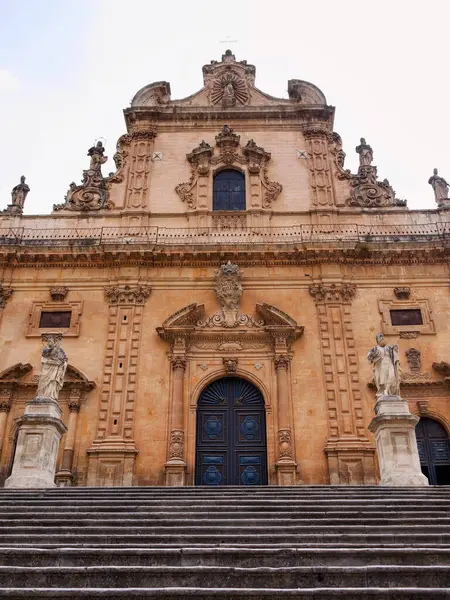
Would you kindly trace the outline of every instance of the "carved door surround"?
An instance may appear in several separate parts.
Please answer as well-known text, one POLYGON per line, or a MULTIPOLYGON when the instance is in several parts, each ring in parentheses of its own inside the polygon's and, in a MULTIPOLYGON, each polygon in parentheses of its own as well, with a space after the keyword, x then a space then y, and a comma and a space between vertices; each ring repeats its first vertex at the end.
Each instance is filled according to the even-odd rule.
MULTIPOLYGON (((0 373, 0 454, 3 458, 2 465, 12 464, 17 430, 13 422, 17 417, 22 416, 26 402, 32 400, 36 395, 38 376, 32 376, 33 368, 31 364, 18 363, 0 373), (9 432, 8 438, 4 437, 9 432)), ((69 413, 64 419, 67 425, 67 431, 61 440, 60 455, 60 467, 56 474, 55 480, 58 486, 73 485, 75 476, 74 458, 76 450, 75 445, 78 414, 86 399, 88 393, 95 388, 95 384, 76 368, 69 364, 66 371, 64 383, 58 399, 64 414, 69 413)), ((9 474, 3 471, 0 475, 2 482, 9 474)))
POLYGON ((315 301, 318 315, 329 426, 329 437, 325 449, 328 462, 330 484, 375 484, 375 449, 368 437, 365 423, 357 355, 352 326, 352 314, 351 305, 356 293, 356 286, 352 283, 323 281, 310 285, 310 292, 315 301))
POLYGON ((151 288, 141 284, 131 285, 112 285, 105 288, 105 296, 109 309, 107 339, 103 370, 96 438, 88 450, 89 460, 87 486, 128 486, 133 484, 134 467, 137 451, 134 438, 135 403, 137 390, 140 343, 142 328, 142 321, 145 303, 151 292, 151 288))
MULTIPOLYGON (((282 185, 275 181, 270 180, 268 174, 268 164, 272 155, 263 148, 258 146, 252 138, 244 146, 239 137, 230 126, 224 125, 220 133, 215 136, 216 143, 214 147, 204 140, 186 156, 191 168, 190 177, 188 181, 179 184, 174 188, 182 202, 186 204, 188 212, 195 212, 198 217, 197 225, 201 227, 208 227, 217 222, 212 212, 213 204, 213 175, 223 169, 234 169, 244 174, 246 191, 246 212, 251 220, 246 223, 247 227, 260 225, 260 215, 271 208, 273 203, 282 191, 282 185)), ((227 226, 227 216, 231 225, 237 220, 233 211, 220 211, 220 224, 227 226)))
MULTIPOLYGON (((297 474, 292 418, 290 368, 290 360, 293 354, 293 344, 302 334, 304 328, 275 306, 264 303, 256 305, 257 320, 249 315, 233 314, 234 309, 228 301, 229 314, 224 313, 205 318, 203 304, 190 304, 169 317, 157 330, 160 337, 170 345, 169 357, 171 364, 171 404, 166 469, 166 485, 193 485, 194 479, 197 402, 201 392, 210 383, 231 373, 256 385, 263 395, 266 409, 269 478, 276 471, 275 482, 281 485, 295 485, 297 474)), ((225 298, 222 307, 228 304, 225 298)))

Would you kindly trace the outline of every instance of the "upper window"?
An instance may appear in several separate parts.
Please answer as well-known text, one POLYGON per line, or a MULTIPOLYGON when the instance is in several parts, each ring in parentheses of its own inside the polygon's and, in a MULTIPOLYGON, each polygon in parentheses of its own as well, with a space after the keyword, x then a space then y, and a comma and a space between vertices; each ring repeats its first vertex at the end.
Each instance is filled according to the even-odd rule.
POLYGON ((235 170, 222 170, 215 174, 213 188, 213 210, 234 211, 242 211, 246 209, 245 192, 245 177, 243 173, 235 170))

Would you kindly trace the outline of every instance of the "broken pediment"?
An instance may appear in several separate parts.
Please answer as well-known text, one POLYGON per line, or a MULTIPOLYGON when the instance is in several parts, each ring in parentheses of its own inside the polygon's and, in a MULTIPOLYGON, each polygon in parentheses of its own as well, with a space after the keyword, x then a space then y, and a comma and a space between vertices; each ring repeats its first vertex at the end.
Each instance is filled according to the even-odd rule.
POLYGON ((28 373, 32 370, 32 365, 28 363, 24 364, 22 363, 18 363, 6 369, 0 373, 0 381, 12 381, 21 379, 28 373))
POLYGON ((131 108, 146 107, 164 107, 169 105, 208 106, 224 109, 232 109, 247 106, 278 105, 283 104, 301 104, 307 106, 315 105, 326 106, 326 98, 319 88, 308 82, 297 79, 288 80, 288 99, 274 97, 261 91, 255 87, 255 80, 256 70, 254 65, 248 64, 246 60, 237 61, 231 50, 227 50, 220 61, 213 60, 208 64, 203 66, 203 73, 204 87, 197 92, 185 98, 177 100, 171 100, 170 84, 164 81, 152 83, 144 87, 136 93, 131 104, 131 108))

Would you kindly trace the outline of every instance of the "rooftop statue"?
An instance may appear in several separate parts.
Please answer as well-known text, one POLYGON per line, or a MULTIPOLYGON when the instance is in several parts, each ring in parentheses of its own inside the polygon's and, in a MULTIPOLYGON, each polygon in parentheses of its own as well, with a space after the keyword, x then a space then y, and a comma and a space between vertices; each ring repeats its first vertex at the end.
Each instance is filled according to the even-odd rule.
POLYGON ((108 159, 108 157, 104 155, 105 149, 103 146, 101 141, 98 141, 96 145, 92 147, 88 150, 88 156, 91 157, 89 169, 99 172, 101 175, 101 165, 105 163, 108 159))
POLYGON ((435 195, 435 199, 438 204, 443 200, 449 200, 448 192, 449 194, 449 185, 444 178, 438 175, 438 169, 434 167, 433 171, 433 175, 429 178, 428 182, 432 187, 434 191, 435 195))
POLYGON ((373 152, 371 146, 367 144, 365 138, 360 138, 360 145, 355 148, 356 152, 359 154, 360 166, 370 166, 373 160, 373 152))

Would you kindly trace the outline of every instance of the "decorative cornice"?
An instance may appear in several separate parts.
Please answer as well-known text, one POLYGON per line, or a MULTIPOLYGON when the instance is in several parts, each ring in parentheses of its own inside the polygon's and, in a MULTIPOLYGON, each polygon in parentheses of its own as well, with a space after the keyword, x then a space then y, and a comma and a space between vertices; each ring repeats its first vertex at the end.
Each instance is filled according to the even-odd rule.
POLYGON ((327 303, 329 302, 334 303, 339 302, 339 303, 343 302, 347 303, 352 301, 356 293, 356 285, 348 283, 341 284, 313 284, 309 286, 309 290, 316 303, 327 303))
POLYGON ((124 305, 128 304, 135 305, 141 305, 145 304, 146 300, 149 296, 151 292, 151 287, 139 285, 133 287, 128 285, 123 286, 109 286, 104 288, 105 297, 110 305, 124 305))

